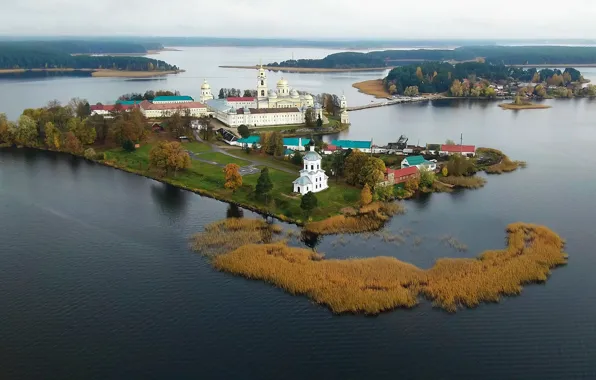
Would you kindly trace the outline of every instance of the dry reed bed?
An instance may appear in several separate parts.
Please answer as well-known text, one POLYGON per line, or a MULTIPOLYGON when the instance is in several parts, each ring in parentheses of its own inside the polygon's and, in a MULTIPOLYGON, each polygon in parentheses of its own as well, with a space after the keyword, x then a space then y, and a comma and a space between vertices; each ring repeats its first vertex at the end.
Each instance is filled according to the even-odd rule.
POLYGON ((375 231, 379 229, 394 215, 405 212, 404 206, 400 203, 391 203, 375 202, 361 208, 356 215, 347 214, 334 216, 321 221, 308 223, 305 227, 307 231, 321 235, 337 234, 342 233, 354 233, 371 231, 375 231))
POLYGON ((441 177, 440 180, 441 182, 461 188, 474 189, 481 188, 486 184, 486 180, 484 178, 476 176, 449 176, 447 177, 441 177))
POLYGON ((352 84, 352 87, 356 88, 362 93, 375 96, 375 98, 383 99, 384 98, 390 98, 391 96, 384 87, 382 79, 376 79, 374 80, 370 80, 359 82, 352 84))
POLYGON ((325 260, 322 255, 308 249, 289 247, 283 242, 244 245, 228 253, 214 256, 212 263, 216 269, 249 278, 265 281, 279 287, 292 294, 308 296, 316 302, 327 306, 335 313, 359 313, 374 314, 399 307, 411 308, 418 304, 419 295, 433 300, 435 305, 453 313, 459 307, 474 307, 483 302, 496 302, 504 295, 520 294, 523 284, 546 281, 551 268, 567 263, 567 255, 562 252, 564 243, 557 234, 545 227, 531 224, 516 223, 508 226, 508 248, 501 250, 490 250, 473 259, 439 259, 431 269, 425 270, 390 257, 342 260, 333 259, 325 260))

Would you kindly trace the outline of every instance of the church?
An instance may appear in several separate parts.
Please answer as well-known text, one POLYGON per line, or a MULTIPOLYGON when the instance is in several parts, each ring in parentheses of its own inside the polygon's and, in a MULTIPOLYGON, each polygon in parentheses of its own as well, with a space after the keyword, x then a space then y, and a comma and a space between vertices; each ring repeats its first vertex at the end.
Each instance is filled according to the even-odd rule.
POLYGON ((328 178, 321 166, 322 157, 314 150, 314 145, 310 145, 310 151, 305 154, 303 158, 305 168, 300 171, 300 177, 293 182, 294 188, 294 192, 304 195, 310 192, 316 193, 324 190, 328 188, 328 178))
POLYGON ((205 103, 214 117, 230 127, 236 127, 243 124, 252 127, 278 125, 300 124, 305 123, 306 110, 313 109, 317 118, 323 118, 322 107, 314 101, 313 95, 307 94, 301 94, 295 89, 290 88, 288 81, 282 78, 276 83, 276 89, 269 89, 266 71, 261 65, 258 70, 256 87, 257 91, 257 97, 231 97, 224 99, 214 99, 209 83, 205 80, 201 87, 201 102, 205 103))

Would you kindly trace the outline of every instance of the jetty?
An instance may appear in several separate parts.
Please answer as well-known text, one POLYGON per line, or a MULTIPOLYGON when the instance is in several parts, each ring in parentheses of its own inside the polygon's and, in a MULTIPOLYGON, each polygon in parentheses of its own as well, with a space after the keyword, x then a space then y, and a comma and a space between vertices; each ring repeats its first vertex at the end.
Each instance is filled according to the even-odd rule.
POLYGON ((348 107, 347 108, 348 111, 354 111, 372 108, 374 108, 393 105, 397 104, 419 102, 425 101, 429 101, 446 98, 442 95, 438 94, 431 95, 412 97, 400 97, 391 99, 386 101, 370 103, 370 104, 348 107))

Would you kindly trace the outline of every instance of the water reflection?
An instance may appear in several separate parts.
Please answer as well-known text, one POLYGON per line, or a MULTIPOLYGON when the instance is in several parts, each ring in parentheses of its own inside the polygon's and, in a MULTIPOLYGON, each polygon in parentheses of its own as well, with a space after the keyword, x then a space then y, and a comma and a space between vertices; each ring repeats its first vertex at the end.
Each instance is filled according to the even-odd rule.
POLYGON ((244 210, 237 205, 235 204, 228 204, 226 215, 227 218, 243 218, 244 216, 244 210))
POLYGON ((322 241, 322 237, 321 235, 310 232, 303 230, 301 234, 300 241, 302 242, 308 247, 314 250, 322 241))
POLYGON ((189 193, 185 191, 168 184, 158 183, 160 184, 152 184, 151 189, 151 194, 156 204, 158 204, 164 210, 173 215, 178 215, 181 211, 185 209, 188 202, 189 193))

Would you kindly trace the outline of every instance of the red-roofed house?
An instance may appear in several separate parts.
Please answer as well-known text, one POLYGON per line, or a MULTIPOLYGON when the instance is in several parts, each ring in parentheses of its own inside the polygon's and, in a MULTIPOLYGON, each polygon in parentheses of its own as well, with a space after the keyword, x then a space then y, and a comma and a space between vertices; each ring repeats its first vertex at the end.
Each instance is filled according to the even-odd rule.
POLYGON ((386 170, 384 182, 380 185, 393 185, 403 183, 405 183, 408 179, 420 176, 419 175, 419 169, 415 166, 402 169, 393 169, 387 168, 386 170))
POLYGON ((324 150, 323 153, 326 155, 332 154, 333 153, 339 149, 336 145, 331 144, 327 144, 327 146, 324 150))
POLYGON ((440 155, 446 155, 461 154, 465 156, 474 156, 476 151, 475 145, 441 145, 440 151, 440 155))
POLYGON ((207 106, 202 103, 193 101, 192 102, 176 103, 153 103, 145 100, 140 105, 141 112, 148 118, 154 118, 167 117, 177 112, 184 114, 187 110, 190 112, 190 116, 197 117, 208 115, 208 111, 207 106))

